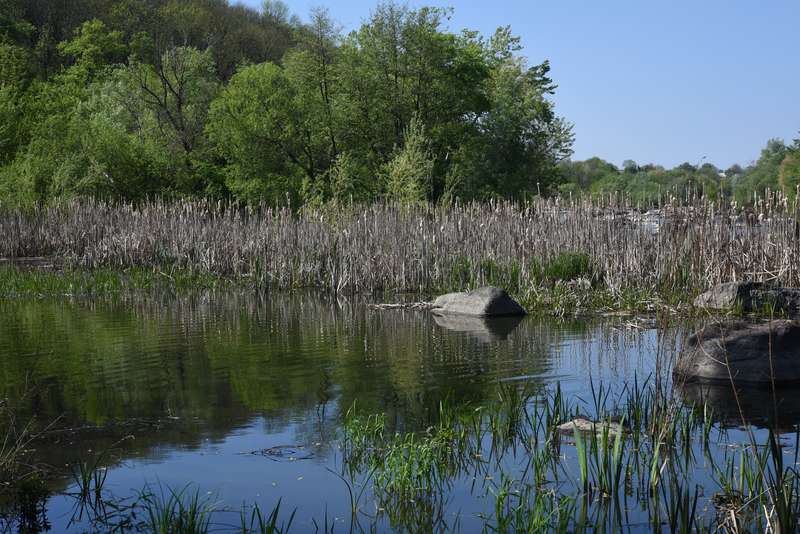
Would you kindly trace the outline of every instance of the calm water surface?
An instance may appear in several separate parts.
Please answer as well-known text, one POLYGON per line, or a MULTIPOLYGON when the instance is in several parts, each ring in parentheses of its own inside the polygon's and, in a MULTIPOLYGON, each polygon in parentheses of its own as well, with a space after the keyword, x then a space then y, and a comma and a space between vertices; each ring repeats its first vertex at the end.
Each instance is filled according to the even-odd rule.
MULTIPOLYGON (((355 403, 362 412, 386 412, 391 427, 415 430, 426 424, 441 400, 479 404, 497 396, 497 388, 512 382, 544 395, 559 385, 566 396, 591 403, 591 386, 602 383, 618 391, 634 381, 652 377, 657 361, 679 345, 682 329, 660 334, 648 321, 617 318, 557 321, 529 318, 488 323, 478 320, 443 320, 421 312, 371 310, 362 299, 338 299, 312 294, 257 295, 232 293, 169 297, 151 296, 64 300, 0 300, 0 396, 14 400, 22 415, 35 415, 40 422, 52 422, 55 430, 35 444, 37 461, 65 470, 65 476, 52 482, 54 494, 47 503, 47 518, 54 533, 90 529, 85 518, 75 517, 74 485, 67 474, 72 464, 101 454, 108 469, 106 490, 121 500, 132 497, 145 486, 199 489, 236 525, 242 505, 256 503, 270 511, 280 497, 285 509, 297 509, 294 531, 314 530, 312 519, 328 516, 349 530, 349 497, 344 483, 334 473, 342 464, 336 446, 342 413, 355 403)), ((444 515, 457 519, 464 532, 481 528, 476 514, 492 507, 485 494, 464 483, 453 488, 444 515)), ((379 513, 367 494, 361 506, 367 514, 379 513)), ((392 528, 387 520, 378 520, 378 530, 392 528)))

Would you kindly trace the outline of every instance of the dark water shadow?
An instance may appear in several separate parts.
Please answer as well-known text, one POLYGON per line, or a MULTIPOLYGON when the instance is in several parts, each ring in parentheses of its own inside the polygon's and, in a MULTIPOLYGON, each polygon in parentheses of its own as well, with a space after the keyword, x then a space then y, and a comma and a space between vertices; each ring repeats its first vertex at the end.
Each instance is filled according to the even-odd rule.
POLYGON ((451 331, 468 334, 482 341, 487 342, 500 341, 506 339, 519 325, 524 320, 523 316, 498 317, 494 318, 477 317, 462 315, 439 315, 433 314, 434 320, 438 326, 451 331))
POLYGON ((690 382, 675 386, 683 400, 690 405, 702 407, 704 401, 712 411, 714 419, 722 425, 732 427, 741 426, 743 422, 761 428, 773 428, 789 430, 800 424, 800 386, 777 386, 774 393, 770 385, 756 386, 747 386, 737 385, 735 393, 732 384, 716 383, 690 382))

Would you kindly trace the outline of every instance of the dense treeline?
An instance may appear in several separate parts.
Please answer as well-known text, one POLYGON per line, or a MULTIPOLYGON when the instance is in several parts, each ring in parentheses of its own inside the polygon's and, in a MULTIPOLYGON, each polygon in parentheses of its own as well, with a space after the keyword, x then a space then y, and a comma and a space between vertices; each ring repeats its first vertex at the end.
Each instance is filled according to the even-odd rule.
POLYGON ((564 161, 559 165, 565 181, 557 187, 562 194, 584 194, 601 195, 611 193, 624 193, 637 203, 654 204, 670 195, 692 192, 714 197, 720 196, 729 197, 745 204, 751 203, 756 196, 762 197, 765 191, 782 191, 787 199, 794 199, 800 184, 800 138, 789 146, 779 139, 772 139, 767 144, 757 161, 745 168, 735 164, 724 171, 709 163, 696 164, 684 163, 670 170, 652 164, 640 165, 630 160, 624 162, 621 169, 599 158, 593 158, 583 161, 564 161))
POLYGON ((733 196, 744 202, 767 189, 782 189, 791 197, 800 181, 800 141, 790 146, 772 139, 757 163, 745 169, 735 166, 723 172, 712 165, 683 164, 671 170, 628 162, 620 169, 599 159, 571 162, 572 126, 556 114, 551 96, 557 88, 549 75, 549 64, 528 65, 510 28, 500 28, 490 38, 467 30, 455 34, 446 28, 450 10, 435 8, 410 9, 391 3, 378 5, 358 29, 344 35, 324 9, 313 10, 306 24, 291 16, 282 2, 267 0, 260 11, 217 0, 0 0, 0 201, 23 204, 77 196, 131 200, 154 196, 215 198, 297 205, 377 199, 413 200, 520 198, 535 194, 624 192, 636 201, 655 202, 664 194, 688 190, 733 196))
POLYGON ((28 203, 66 196, 135 199, 150 196, 198 196, 296 204, 370 199, 433 200, 448 197, 522 196, 555 189, 560 173, 557 164, 571 153, 571 126, 556 115, 550 97, 555 89, 547 62, 530 67, 520 55, 519 40, 503 27, 488 39, 471 30, 453 34, 444 27, 450 11, 436 8, 413 9, 381 3, 360 28, 344 36, 325 10, 314 10, 305 25, 290 16, 284 4, 269 1, 258 11, 219 0, 0 0, 0 197, 7 202, 28 203))

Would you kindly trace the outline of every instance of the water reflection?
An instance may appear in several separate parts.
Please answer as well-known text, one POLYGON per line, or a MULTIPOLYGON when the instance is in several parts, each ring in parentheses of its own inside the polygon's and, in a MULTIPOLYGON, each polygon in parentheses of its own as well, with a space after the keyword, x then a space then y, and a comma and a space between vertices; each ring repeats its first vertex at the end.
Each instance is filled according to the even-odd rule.
MULTIPOLYGON (((653 373, 658 344, 666 341, 651 329, 628 329, 620 324, 585 320, 565 321, 511 318, 499 320, 436 317, 425 312, 372 310, 358 299, 338 299, 312 294, 203 293, 184 297, 150 296, 63 300, 0 300, 0 397, 12 400, 23 418, 35 415, 39 422, 55 421, 57 429, 35 445, 38 462, 59 467, 104 453, 104 464, 114 469, 109 478, 122 495, 154 479, 179 488, 192 481, 205 490, 222 492, 226 504, 282 497, 317 517, 322 511, 310 505, 322 502, 347 510, 340 480, 328 473, 342 412, 355 403, 365 412, 385 412, 388 424, 398 429, 426 428, 437 414, 440 400, 477 405, 496 397, 498 384, 511 381, 539 393, 559 382, 565 395, 587 400, 590 380, 621 390, 637 376, 641 380, 653 373), (298 444, 313 452, 313 458, 300 462, 274 462, 248 452, 298 444)), ((67 476, 50 488, 62 492, 70 483, 67 476)), ((66 503, 51 500, 52 518, 66 503)))
MULTIPOLYGON (((195 430, 176 432, 187 445, 200 433, 216 440, 257 416, 264 417, 267 432, 279 432, 290 426, 311 426, 307 432, 319 432, 319 425, 311 423, 319 412, 326 420, 357 401, 363 410, 388 412, 390 419, 412 426, 444 398, 477 403, 489 396, 498 381, 523 377, 534 390, 557 380, 574 383, 575 391, 584 391, 589 380, 623 383, 634 375, 651 373, 655 339, 647 334, 621 331, 585 321, 557 322, 515 318, 492 320, 436 317, 423 312, 369 310, 362 302, 307 294, 275 295, 203 293, 186 297, 146 297, 85 300, 0 300, 0 397, 21 400, 22 416, 35 415, 41 421, 57 420, 60 427, 111 426, 128 421, 176 421, 195 430)), ((168 429, 155 429, 153 433, 171 443, 168 429)))
POLYGON ((690 382, 675 386, 685 402, 701 407, 705 404, 712 410, 714 419, 725 426, 736 427, 749 424, 762 428, 768 428, 790 430, 800 424, 800 390, 795 387, 777 387, 774 391, 769 385, 737 387, 735 391, 731 384, 717 383, 690 382))
POLYGON ((460 315, 433 315, 434 320, 437 325, 447 330, 469 334, 482 341, 486 342, 501 341, 507 338, 512 331, 525 319, 521 316, 499 317, 493 318, 475 317, 460 315))

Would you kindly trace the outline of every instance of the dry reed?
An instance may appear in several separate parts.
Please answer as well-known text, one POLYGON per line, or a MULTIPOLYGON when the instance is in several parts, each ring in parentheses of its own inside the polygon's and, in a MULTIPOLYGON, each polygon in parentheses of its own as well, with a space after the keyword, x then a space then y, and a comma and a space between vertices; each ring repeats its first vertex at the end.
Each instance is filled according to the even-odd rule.
POLYGON ((698 198, 671 198, 660 210, 643 213, 621 198, 567 200, 538 198, 522 203, 499 201, 445 206, 376 204, 339 208, 302 209, 298 213, 287 208, 249 207, 203 201, 154 201, 137 205, 78 200, 29 209, 0 207, 0 258, 41 256, 61 259, 71 268, 140 267, 157 270, 181 269, 248 278, 262 287, 318 287, 341 293, 382 290, 423 292, 501 282, 524 298, 541 283, 534 268, 566 252, 586 252, 611 293, 632 289, 666 293, 691 293, 720 282, 743 279, 776 280, 788 285, 800 285, 800 230, 796 221, 797 205, 778 195, 769 195, 748 209, 727 201, 698 198))

